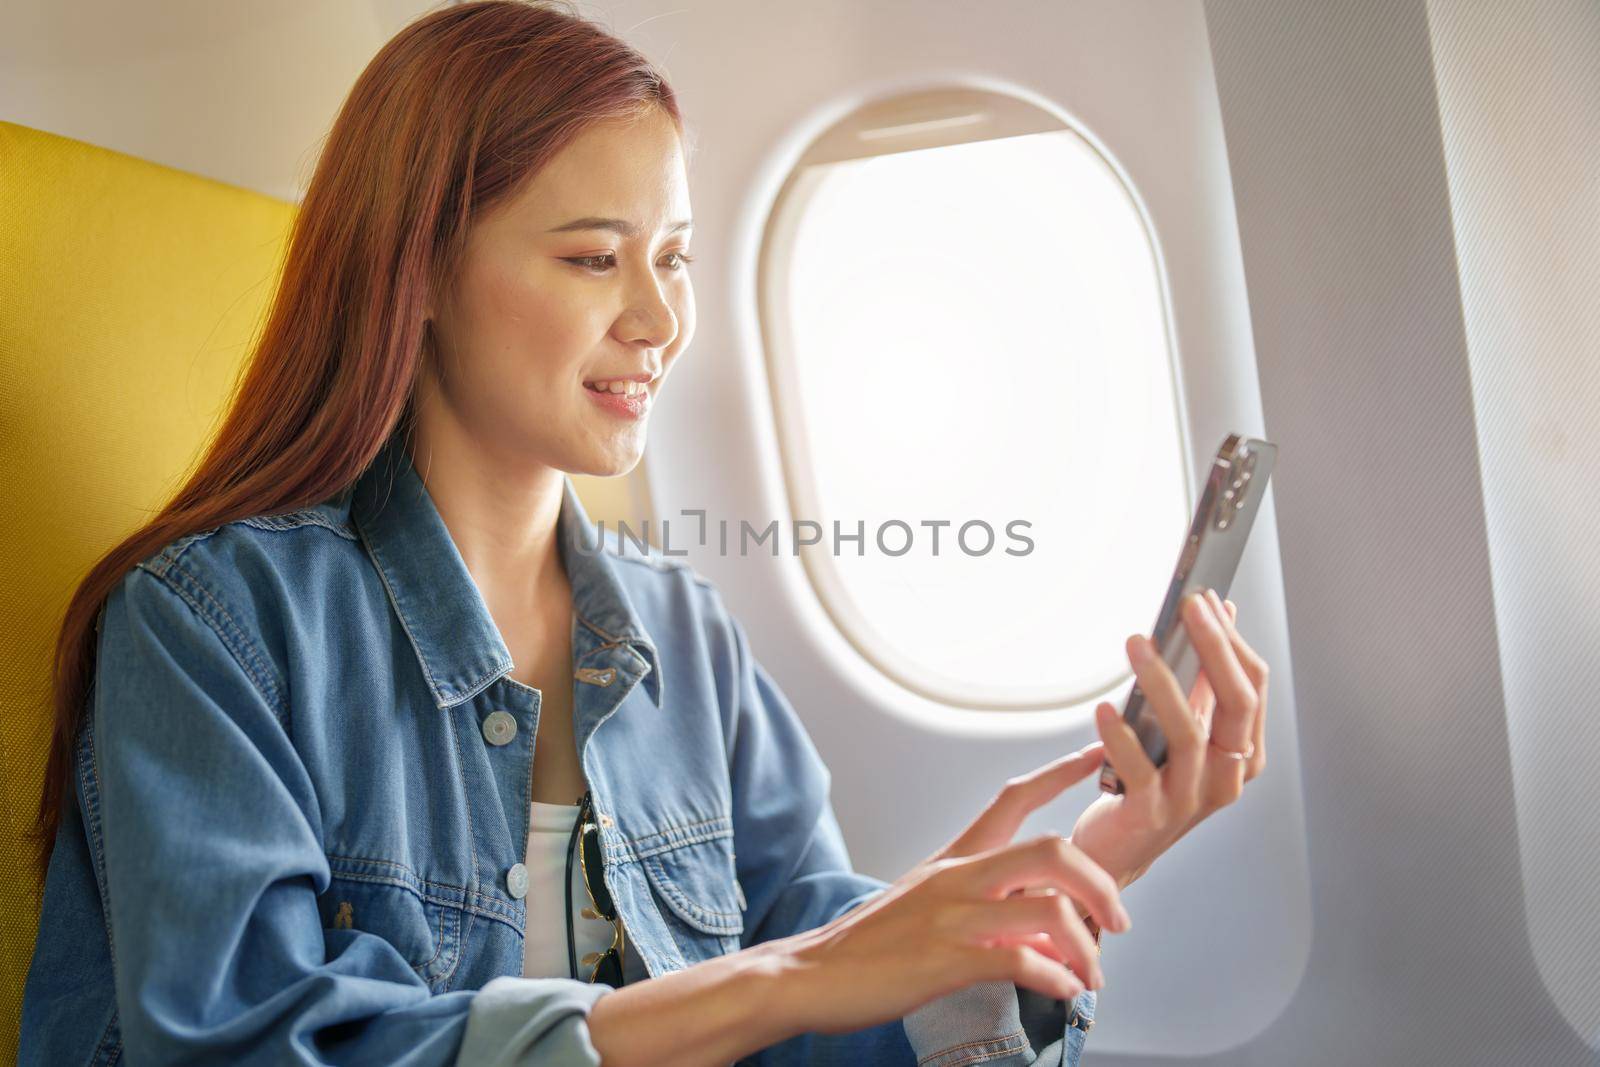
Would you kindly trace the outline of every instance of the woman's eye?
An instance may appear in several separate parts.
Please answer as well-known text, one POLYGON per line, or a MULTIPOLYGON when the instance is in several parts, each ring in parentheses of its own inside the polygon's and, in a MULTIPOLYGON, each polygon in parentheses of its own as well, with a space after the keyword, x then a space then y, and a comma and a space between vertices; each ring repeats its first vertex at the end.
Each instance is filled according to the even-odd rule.
MULTIPOLYGON (((598 256, 582 257, 570 257, 566 260, 575 264, 592 273, 601 273, 612 265, 615 257, 612 253, 598 256)), ((668 257, 674 257, 685 266, 693 261, 693 257, 683 252, 668 253, 668 257)), ((683 266, 669 268, 678 272, 683 266)))

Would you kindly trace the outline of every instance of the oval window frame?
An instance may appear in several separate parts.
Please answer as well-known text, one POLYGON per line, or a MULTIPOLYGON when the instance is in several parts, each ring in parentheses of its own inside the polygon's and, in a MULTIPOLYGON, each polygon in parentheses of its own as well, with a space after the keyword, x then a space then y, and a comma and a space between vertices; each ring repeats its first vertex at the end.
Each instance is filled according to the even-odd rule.
MULTIPOLYGON (((860 105, 829 125, 795 158, 774 197, 761 232, 756 267, 757 322, 768 383, 785 498, 793 518, 817 515, 816 475, 805 447, 808 436, 804 414, 797 401, 786 406, 783 397, 801 395, 787 304, 779 298, 787 280, 787 255, 826 165, 858 159, 1032 133, 1065 132, 1076 136, 1099 158, 1138 217, 1156 284, 1180 455, 1193 456, 1179 368, 1167 272, 1150 215, 1126 173, 1102 143, 1079 122, 1045 102, 987 86, 943 86, 895 93, 860 105)), ((866 619, 823 547, 826 541, 796 546, 801 565, 818 603, 845 641, 883 676, 915 695, 951 708, 990 711, 1052 711, 1096 701, 1134 677, 1129 668, 1119 668, 1081 688, 994 686, 938 674, 900 654, 889 639, 866 619)), ((1184 514, 1192 513, 1197 491, 1192 463, 1183 463, 1184 514)))

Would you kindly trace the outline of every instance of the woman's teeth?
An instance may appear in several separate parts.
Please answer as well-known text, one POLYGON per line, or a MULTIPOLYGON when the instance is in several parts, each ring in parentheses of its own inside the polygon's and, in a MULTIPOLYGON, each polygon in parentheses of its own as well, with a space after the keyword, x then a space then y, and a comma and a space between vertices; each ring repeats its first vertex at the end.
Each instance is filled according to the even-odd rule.
POLYGON ((596 391, 628 395, 634 395, 645 390, 645 384, 634 381, 614 381, 610 382, 603 382, 585 383, 586 387, 596 391))

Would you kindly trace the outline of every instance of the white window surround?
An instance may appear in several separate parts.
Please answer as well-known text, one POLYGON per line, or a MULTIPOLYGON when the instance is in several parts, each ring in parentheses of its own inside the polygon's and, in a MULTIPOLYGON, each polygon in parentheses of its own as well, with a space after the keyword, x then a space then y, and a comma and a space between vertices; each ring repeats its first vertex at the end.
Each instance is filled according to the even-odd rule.
MULTIPOLYGON (((872 666, 901 687, 944 706, 987 710, 1032 711, 1070 707, 1105 698, 1133 679, 1121 647, 1125 634, 1149 631, 1196 496, 1164 267, 1149 215, 1123 172, 1098 141, 1074 120, 1013 96, 969 87, 905 93, 860 107, 818 136, 794 165, 775 200, 760 248, 756 293, 785 487, 792 516, 822 523, 824 543, 800 548, 800 562, 819 603, 841 634, 872 666), (920 519, 953 518, 941 536, 938 576, 915 570, 911 554, 891 563, 899 578, 867 575, 859 560, 831 552, 831 520, 850 532, 865 518, 868 561, 884 561, 873 542, 877 522, 854 503, 842 514, 820 481, 819 451, 850 447, 837 419, 828 417, 829 439, 812 439, 807 430, 809 384, 799 364, 818 365, 818 344, 807 345, 794 311, 796 250, 808 211, 825 197, 829 176, 859 160, 1039 134, 1064 134, 1086 167, 1111 180, 1097 191, 1117 205, 1142 238, 1116 272, 1099 263, 1079 265, 1074 284, 1087 293, 1098 265, 1108 278, 1140 273, 1142 322, 1106 342, 1110 351, 1138 350, 1147 357, 1096 378, 1106 360, 1055 360, 1048 370, 1067 375, 1071 392, 1100 398, 1091 408, 1125 415, 1124 421, 1066 442, 1060 456, 977 481, 995 481, 988 501, 1015 501, 1032 508, 1037 488, 1051 496, 1050 478, 1081 484, 1084 472, 1102 477, 1081 507, 1106 503, 1108 490, 1130 484, 1136 466, 1140 491, 1161 502, 1145 510, 1096 507, 1074 544, 1048 546, 1049 523, 1025 531, 1037 548, 1062 547, 1048 588, 1061 589, 1053 617, 1029 618, 1026 611, 990 611, 982 628, 957 634, 944 615, 901 613, 898 642, 868 619, 889 617, 895 588, 971 588, 1006 570, 1007 518, 1030 519, 1028 512, 1002 516, 981 508, 959 515, 894 512, 915 528, 920 519), (993 553, 974 560, 955 546, 956 527, 974 517, 989 521, 997 536, 993 553), (1047 627, 1052 637, 1035 648, 1082 649, 1074 671, 1061 666, 1067 658, 1006 654, 1047 627), (1143 373, 1146 380, 1133 387, 1121 380, 1143 373)), ((914 473, 916 462, 894 454, 895 442, 873 441, 874 453, 887 470, 914 473)), ((970 384, 946 377, 947 405, 964 405, 970 384)), ((925 433, 941 434, 958 406, 925 419, 925 433)), ((890 309, 880 326, 891 334, 902 328, 890 309)), ((879 350, 893 353, 903 335, 880 339, 879 350)), ((935 223, 927 229, 947 241, 956 231, 935 223)), ((1013 318, 1002 313, 979 328, 986 331, 1013 318)), ((985 203, 974 207, 1004 215, 1006 204, 985 203)), ((862 235, 863 246, 883 242, 876 233, 862 235)), ((917 529, 918 553, 930 535, 917 529)), ((812 302, 840 308, 832 298, 812 302)))

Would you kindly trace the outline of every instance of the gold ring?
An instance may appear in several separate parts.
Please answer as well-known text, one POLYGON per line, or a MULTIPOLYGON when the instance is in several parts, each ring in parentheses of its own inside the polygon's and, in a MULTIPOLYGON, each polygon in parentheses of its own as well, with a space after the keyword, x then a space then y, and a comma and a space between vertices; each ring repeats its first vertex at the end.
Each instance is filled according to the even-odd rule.
POLYGON ((1208 737, 1208 744, 1229 758, 1242 761, 1247 760, 1253 756, 1255 747, 1253 741, 1249 742, 1246 751, 1239 751, 1223 748, 1208 737))

